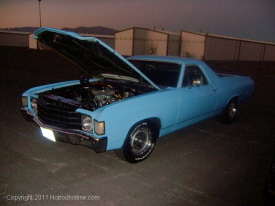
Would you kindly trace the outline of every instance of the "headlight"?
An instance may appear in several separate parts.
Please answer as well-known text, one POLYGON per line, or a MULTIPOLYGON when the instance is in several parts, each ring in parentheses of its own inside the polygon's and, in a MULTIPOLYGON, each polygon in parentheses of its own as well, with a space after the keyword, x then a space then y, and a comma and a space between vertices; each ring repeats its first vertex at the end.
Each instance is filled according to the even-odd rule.
POLYGON ((95 128, 95 133, 99 135, 101 135, 105 134, 105 122, 99 122, 95 120, 94 122, 95 126, 94 130, 95 128))
POLYGON ((90 132, 91 134, 92 130, 92 118, 90 116, 86 115, 82 115, 82 129, 87 132, 90 132))
POLYGON ((37 99, 35 98, 31 98, 30 101, 31 105, 31 109, 36 112, 37 112, 37 99))
POLYGON ((22 96, 22 103, 23 107, 27 107, 28 105, 28 98, 24 96, 22 96))

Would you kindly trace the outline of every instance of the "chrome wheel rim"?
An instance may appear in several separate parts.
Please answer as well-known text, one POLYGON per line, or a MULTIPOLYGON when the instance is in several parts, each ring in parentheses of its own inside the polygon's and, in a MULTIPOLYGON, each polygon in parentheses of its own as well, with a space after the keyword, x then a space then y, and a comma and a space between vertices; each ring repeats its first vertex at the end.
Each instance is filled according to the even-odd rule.
POLYGON ((229 108, 229 112, 228 110, 229 114, 230 119, 232 119, 236 116, 237 110, 237 104, 233 102, 231 104, 230 102, 229 108))
POLYGON ((151 140, 152 138, 150 130, 147 128, 140 128, 134 132, 131 136, 131 141, 130 143, 132 150, 133 153, 136 154, 142 153, 142 152, 147 150, 151 145, 151 140))

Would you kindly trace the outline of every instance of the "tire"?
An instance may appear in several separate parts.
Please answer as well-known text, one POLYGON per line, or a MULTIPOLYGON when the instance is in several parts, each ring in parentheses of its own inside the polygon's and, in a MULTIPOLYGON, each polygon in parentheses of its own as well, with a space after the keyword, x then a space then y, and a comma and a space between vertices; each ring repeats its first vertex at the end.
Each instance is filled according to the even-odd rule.
POLYGON ((232 99, 231 99, 220 116, 219 116, 218 120, 223 123, 230 124, 234 122, 237 116, 239 106, 238 108, 238 99, 236 98, 232 99))
POLYGON ((156 133, 152 127, 146 122, 142 122, 133 127, 130 131, 129 134, 126 139, 123 146, 123 154, 126 160, 131 163, 137 163, 142 161, 149 157, 153 150, 155 146, 156 140, 156 133))

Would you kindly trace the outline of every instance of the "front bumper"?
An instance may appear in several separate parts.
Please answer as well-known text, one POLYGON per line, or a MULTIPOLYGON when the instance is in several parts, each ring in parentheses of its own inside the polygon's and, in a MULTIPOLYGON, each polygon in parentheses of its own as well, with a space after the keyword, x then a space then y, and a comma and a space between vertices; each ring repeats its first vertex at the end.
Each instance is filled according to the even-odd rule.
POLYGON ((31 112, 24 108, 21 108, 21 112, 24 118, 28 121, 32 121, 34 122, 40 127, 46 128, 51 130, 54 132, 56 140, 65 142, 78 145, 82 145, 93 149, 95 152, 100 153, 105 152, 107 147, 107 137, 99 138, 94 137, 92 134, 87 134, 86 132, 79 130, 74 130, 66 129, 48 125, 43 124, 37 117, 33 116, 31 112))

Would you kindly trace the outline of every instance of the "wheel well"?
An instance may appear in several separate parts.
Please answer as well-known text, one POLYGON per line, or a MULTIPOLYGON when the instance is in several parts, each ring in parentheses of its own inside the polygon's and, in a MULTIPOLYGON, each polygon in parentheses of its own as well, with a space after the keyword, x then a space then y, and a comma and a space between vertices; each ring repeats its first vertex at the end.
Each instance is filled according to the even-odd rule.
POLYGON ((227 105, 231 100, 237 100, 238 104, 239 102, 239 96, 235 96, 231 98, 230 98, 228 102, 227 101, 227 105))
POLYGON ((148 122, 149 125, 152 126, 153 129, 156 134, 157 139, 159 137, 159 133, 161 126, 161 122, 159 118, 150 118, 145 120, 147 122, 148 122))
POLYGON ((147 124, 151 126, 149 127, 152 127, 154 131, 157 138, 159 137, 159 133, 161 126, 161 122, 159 118, 155 117, 151 118, 144 119, 136 123, 131 127, 130 131, 137 125, 141 123, 145 123, 143 122, 149 123, 147 124))

